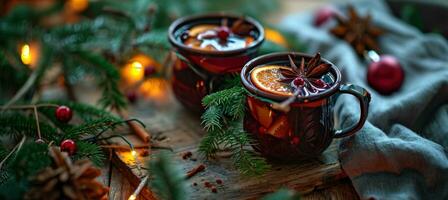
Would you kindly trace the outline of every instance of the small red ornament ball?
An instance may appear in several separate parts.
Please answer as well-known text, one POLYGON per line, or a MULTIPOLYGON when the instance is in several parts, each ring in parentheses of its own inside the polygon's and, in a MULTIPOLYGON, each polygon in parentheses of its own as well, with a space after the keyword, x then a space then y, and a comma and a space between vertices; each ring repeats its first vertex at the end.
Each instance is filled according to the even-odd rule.
POLYGON ((334 8, 330 6, 326 6, 319 9, 315 12, 314 19, 314 25, 317 27, 321 26, 334 17, 337 13, 335 9, 336 8, 334 8))
POLYGON ((66 106, 60 106, 56 108, 55 115, 58 121, 65 123, 71 120, 73 114, 70 108, 66 106))
POLYGON ((130 91, 126 93, 126 96, 129 102, 131 103, 135 103, 137 100, 138 96, 136 92, 134 91, 130 91))
POLYGON ((230 29, 226 26, 222 26, 218 28, 217 33, 218 38, 222 40, 227 40, 228 36, 229 38, 230 33, 230 29))
POLYGON ((147 77, 148 77, 154 74, 155 72, 156 71, 154 66, 146 66, 144 70, 144 76, 147 77))
POLYGON ((62 141, 60 145, 60 147, 61 151, 66 152, 70 155, 70 156, 75 154, 76 150, 76 144, 73 140, 69 139, 65 139, 67 140, 62 141))
POLYGON ((379 61, 371 63, 368 68, 367 77, 369 85, 380 93, 385 95, 390 94, 398 90, 401 86, 404 80, 404 72, 399 62, 395 57, 388 55, 381 56, 379 61))

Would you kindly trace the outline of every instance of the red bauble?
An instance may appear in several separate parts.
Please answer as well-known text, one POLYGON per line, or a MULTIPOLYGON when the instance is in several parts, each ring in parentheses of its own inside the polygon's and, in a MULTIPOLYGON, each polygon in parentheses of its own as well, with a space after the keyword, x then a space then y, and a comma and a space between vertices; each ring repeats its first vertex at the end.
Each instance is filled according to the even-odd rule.
POLYGON ((217 33, 218 38, 222 40, 227 40, 228 36, 229 38, 230 33, 230 29, 226 26, 222 26, 218 28, 217 33))
POLYGON ((67 140, 62 141, 60 145, 60 147, 61 151, 66 152, 70 155, 70 156, 75 154, 76 150, 76 144, 73 140, 69 139, 65 139, 67 140))
POLYGON ((367 74, 367 78, 369 85, 380 93, 385 95, 390 94, 398 90, 401 86, 404 80, 404 72, 399 62, 395 57, 388 55, 380 56, 380 60, 376 62, 372 62, 369 66, 367 74))
POLYGON ((60 106, 56 108, 55 115, 58 121, 65 123, 71 120, 73 114, 70 108, 66 106, 60 106))
POLYGON ((137 97, 138 97, 136 92, 134 91, 130 91, 126 93, 126 96, 129 102, 131 103, 135 103, 137 101, 137 97))
POLYGON ((326 6, 319 9, 315 12, 314 19, 314 25, 318 27, 322 25, 334 17, 337 13, 337 12, 333 7, 329 6, 326 6))
POLYGON ((146 66, 144 70, 144 76, 147 77, 148 77, 154 74, 155 72, 156 71, 154 66, 146 66))

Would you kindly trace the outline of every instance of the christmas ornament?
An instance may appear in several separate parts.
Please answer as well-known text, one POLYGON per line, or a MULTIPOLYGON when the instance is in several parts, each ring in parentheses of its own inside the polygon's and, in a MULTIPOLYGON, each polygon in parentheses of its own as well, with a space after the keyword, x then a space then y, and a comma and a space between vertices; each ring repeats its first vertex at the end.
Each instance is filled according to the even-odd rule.
POLYGON ((75 154, 76 150, 76 144, 73 140, 69 139, 65 139, 67 140, 62 141, 60 145, 60 147, 61 151, 66 152, 71 156, 75 154))
POLYGON ((314 19, 314 25, 317 27, 321 26, 327 22, 334 17, 337 13, 335 9, 331 6, 326 6, 319 9, 315 12, 314 19))
POLYGON ((130 91, 126 93, 126 96, 129 102, 131 103, 135 103, 137 100, 137 93, 134 91, 130 91))
POLYGON ((264 29, 265 35, 265 39, 268 41, 272 42, 285 48, 288 48, 289 46, 287 40, 279 31, 270 28, 266 28, 264 29))
POLYGON ((348 9, 349 14, 348 19, 345 19, 339 15, 335 15, 338 25, 330 30, 331 33, 337 37, 342 39, 349 43, 355 50, 358 55, 362 56, 366 50, 372 50, 379 51, 379 46, 377 42, 377 38, 384 33, 384 30, 371 24, 371 16, 367 15, 366 17, 362 17, 356 12, 354 8, 350 6, 348 9))
POLYGON ((69 199, 73 200, 84 199, 107 199, 107 194, 109 189, 96 180, 96 177, 100 176, 101 172, 99 169, 93 167, 89 160, 78 160, 73 163, 67 155, 54 147, 50 147, 50 155, 53 160, 53 165, 44 169, 31 179, 31 188, 25 195, 24 199, 29 200, 38 200, 45 199, 50 200, 69 199))
POLYGON ((72 116, 72 112, 70 108, 66 106, 60 106, 56 108, 55 115, 58 121, 65 123, 71 120, 72 116))
POLYGON ((146 66, 144 70, 144 77, 149 77, 155 73, 156 71, 155 72, 155 67, 150 65, 151 66, 146 66))
POLYGON ((387 95, 399 90, 404 80, 404 72, 398 60, 394 57, 390 55, 384 55, 380 56, 379 55, 371 51, 369 53, 370 58, 373 62, 370 63, 367 72, 367 79, 370 86, 383 95, 387 95))

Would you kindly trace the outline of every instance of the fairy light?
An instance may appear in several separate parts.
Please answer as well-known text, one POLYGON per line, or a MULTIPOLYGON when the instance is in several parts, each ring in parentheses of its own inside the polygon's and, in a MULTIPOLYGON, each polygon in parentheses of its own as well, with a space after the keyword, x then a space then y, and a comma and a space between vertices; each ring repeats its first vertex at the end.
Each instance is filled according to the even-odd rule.
POLYGON ((128 83, 132 84, 137 82, 143 79, 144 77, 144 68, 142 63, 138 61, 134 61, 129 63, 124 67, 123 72, 123 77, 128 83))
POLYGON ((21 48, 21 60, 23 64, 27 65, 31 64, 32 60, 30 45, 28 44, 24 44, 21 48))
POLYGON ((67 2, 67 6, 72 10, 76 12, 81 12, 87 9, 88 5, 89 5, 89 1, 87 0, 70 0, 67 2))
POLYGON ((130 196, 129 196, 128 200, 135 200, 136 198, 137 197, 133 194, 130 196))
POLYGON ((139 194, 146 184, 148 180, 149 176, 147 174, 141 181, 138 186, 134 192, 131 196, 129 196, 128 200, 135 200, 137 195, 139 194))
POLYGON ((132 157, 133 155, 136 159, 137 154, 138 153, 134 150, 131 151, 132 157))

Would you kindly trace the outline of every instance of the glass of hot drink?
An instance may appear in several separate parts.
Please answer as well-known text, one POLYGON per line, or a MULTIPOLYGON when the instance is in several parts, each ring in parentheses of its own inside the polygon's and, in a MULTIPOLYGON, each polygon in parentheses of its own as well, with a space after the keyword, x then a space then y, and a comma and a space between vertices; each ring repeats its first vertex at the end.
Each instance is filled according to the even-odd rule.
POLYGON ((321 58, 318 53, 314 56, 300 53, 285 52, 270 54, 258 57, 248 62, 241 71, 241 77, 243 85, 248 92, 246 99, 248 111, 244 119, 244 129, 257 142, 252 146, 266 157, 288 161, 315 157, 321 154, 330 144, 334 138, 339 138, 353 135, 363 126, 367 118, 370 99, 370 94, 364 88, 350 84, 341 84, 341 74, 338 68, 327 60, 321 58), (336 99, 342 93, 353 95, 359 100, 360 108, 360 117, 357 123, 343 129, 335 129, 333 119, 335 110, 333 109, 336 99))
POLYGON ((169 41, 175 49, 178 58, 173 67, 172 85, 174 93, 178 100, 188 108, 192 110, 201 112, 203 109, 201 102, 203 97, 219 88, 225 76, 231 74, 238 74, 245 63, 256 56, 257 49, 262 43, 264 39, 264 34, 263 27, 255 20, 251 18, 225 14, 206 14, 181 18, 172 23, 169 29, 169 41))

